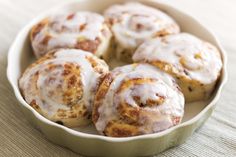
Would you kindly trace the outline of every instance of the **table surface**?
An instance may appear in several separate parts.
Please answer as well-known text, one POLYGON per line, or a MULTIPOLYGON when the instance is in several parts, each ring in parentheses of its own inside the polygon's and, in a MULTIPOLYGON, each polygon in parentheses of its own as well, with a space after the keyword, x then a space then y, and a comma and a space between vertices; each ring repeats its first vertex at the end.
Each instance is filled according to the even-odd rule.
MULTIPOLYGON (((184 11, 195 17, 212 30, 218 37, 227 52, 228 58, 228 67, 229 78, 224 90, 215 110, 212 115, 203 126, 199 129, 183 144, 177 147, 168 150, 156 156, 193 156, 200 157, 211 156, 215 157, 220 156, 236 156, 236 96, 233 95, 236 93, 236 83, 232 82, 236 80, 236 8, 236 0, 161 0, 183 10, 184 11)), ((43 156, 78 156, 78 155, 69 150, 56 145, 50 142, 37 130, 31 126, 22 113, 12 90, 6 78, 7 54, 9 48, 14 39, 19 31, 24 25, 41 12, 50 8, 59 3, 63 3, 63 0, 0 0, 0 156, 43 156)))

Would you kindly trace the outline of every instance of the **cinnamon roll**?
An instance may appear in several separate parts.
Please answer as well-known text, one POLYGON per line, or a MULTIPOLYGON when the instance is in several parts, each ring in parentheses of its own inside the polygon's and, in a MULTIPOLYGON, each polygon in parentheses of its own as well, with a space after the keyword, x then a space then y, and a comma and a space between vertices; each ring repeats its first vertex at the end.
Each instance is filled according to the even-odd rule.
POLYGON ((175 35, 170 35, 165 37, 144 42, 137 50, 133 56, 134 62, 144 62, 149 63, 170 74, 175 77, 184 94, 185 98, 187 102, 195 101, 209 98, 213 90, 221 72, 222 64, 221 56, 219 52, 216 47, 211 44, 200 39, 190 34, 186 33, 183 33, 175 35))
POLYGON ((19 80, 19 87, 26 102, 42 115, 50 120, 69 127, 73 127, 85 125, 91 122, 91 115, 94 96, 101 77, 108 72, 108 67, 105 62, 88 52, 82 50, 70 49, 61 49, 57 50, 54 50, 48 53, 27 68, 19 80))
POLYGON ((99 57, 106 57, 109 51, 110 44, 110 40, 112 35, 108 27, 105 23, 105 21, 103 17, 97 13, 81 11, 82 12, 68 13, 64 13, 52 15, 44 19, 34 26, 31 31, 31 39, 32 47, 37 58, 42 56, 49 51, 54 49, 61 48, 73 48, 88 51, 94 54, 99 57))
POLYGON ((116 50, 116 54, 117 58, 126 61, 131 61, 132 55, 137 47, 144 41, 151 38, 154 38, 171 34, 179 33, 180 30, 178 25, 173 19, 163 12, 155 8, 150 7, 136 2, 129 2, 124 4, 118 5, 114 5, 108 8, 104 13, 105 18, 111 29, 113 33, 114 37, 114 46, 116 50))
POLYGON ((184 98, 175 81, 171 76, 148 64, 132 64, 116 68, 105 76, 95 96, 92 118, 98 132, 107 136, 118 137, 124 137, 133 136, 158 132, 167 129, 180 123, 184 113, 184 98))

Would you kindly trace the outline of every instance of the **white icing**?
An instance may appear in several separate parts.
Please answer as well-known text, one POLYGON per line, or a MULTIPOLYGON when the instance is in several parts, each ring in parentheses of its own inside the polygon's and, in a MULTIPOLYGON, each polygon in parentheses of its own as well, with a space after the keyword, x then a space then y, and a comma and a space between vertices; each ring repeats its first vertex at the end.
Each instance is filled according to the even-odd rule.
POLYGON ((133 56, 133 60, 136 62, 144 61, 145 62, 159 61, 163 61, 175 66, 176 66, 179 71, 175 72, 185 76, 184 71, 186 69, 189 74, 189 79, 197 80, 205 84, 209 84, 213 82, 217 79, 222 66, 222 63, 220 55, 217 49, 213 46, 208 43, 202 41, 196 37, 192 35, 185 33, 180 33, 182 34, 170 35, 165 37, 161 39, 153 39, 145 42, 138 48, 133 56))
MULTIPOLYGON (((142 64, 136 65, 134 64, 121 67, 115 69, 111 72, 114 80, 110 85, 102 104, 98 109, 99 115, 98 120, 95 125, 99 132, 103 132, 108 122, 114 119, 118 119, 117 107, 123 100, 133 107, 139 107, 135 101, 133 97, 136 96, 140 97, 143 104, 146 104, 147 100, 155 100, 162 99, 159 97, 165 97, 163 103, 157 106, 151 107, 144 107, 144 110, 155 112, 156 116, 148 120, 148 124, 142 127, 154 127, 154 131, 159 131, 163 129, 166 129, 173 125, 173 121, 168 118, 172 116, 182 117, 184 112, 184 99, 182 93, 178 91, 172 77, 162 72, 156 68, 147 64, 142 64), (123 81, 131 78, 150 78, 156 81, 153 83, 145 83, 138 85, 133 85, 120 93, 116 93, 118 89, 123 81), (156 122, 159 125, 155 126, 156 122)), ((141 127, 140 130, 146 130, 141 127)))
MULTIPOLYGON (((68 49, 63 49, 58 51, 54 54, 56 58, 49 59, 31 68, 26 70, 22 77, 20 79, 20 87, 22 91, 24 91, 26 100, 29 104, 32 100, 36 100, 36 102, 43 111, 48 114, 49 117, 53 116, 57 111, 59 109, 64 109, 68 110, 70 109, 67 104, 63 104, 63 89, 69 88, 67 86, 58 88, 57 89, 58 85, 62 85, 64 80, 63 79, 62 73, 64 69, 63 65, 67 63, 74 63, 80 67, 80 76, 76 76, 81 78, 82 82, 83 92, 83 97, 80 101, 84 102, 90 113, 91 111, 94 93, 94 89, 97 85, 98 77, 101 75, 95 71, 90 63, 86 58, 86 56, 95 57, 88 52, 80 50, 68 49), (52 71, 47 71, 48 64, 59 65, 61 66, 54 69, 52 71), (33 75, 34 76, 36 72, 40 73, 36 83, 31 80, 33 75), (56 79, 50 82, 49 79, 52 77, 56 79), (51 96, 50 92, 54 92, 51 96), (59 89, 61 91, 55 91, 59 89), (37 89, 34 88, 35 85, 37 89)), ((108 67, 104 63, 103 61, 99 60, 98 64, 104 66, 104 69, 108 71, 108 67)))
POLYGON ((95 40, 99 33, 102 28, 104 22, 104 18, 100 15, 96 13, 88 12, 84 12, 76 12, 72 18, 68 20, 67 18, 69 14, 65 14, 57 15, 51 17, 52 25, 50 28, 49 32, 53 34, 60 35, 63 31, 63 34, 75 36, 75 34, 74 34, 75 32, 78 39, 78 36, 81 36, 91 40, 95 40), (80 26, 86 24, 86 26, 81 32, 80 30, 80 26))
POLYGON ((174 20, 163 12, 155 8, 156 9, 141 4, 136 2, 130 2, 120 5, 114 5, 107 9, 104 14, 106 19, 112 19, 116 22, 112 25, 112 30, 114 34, 115 38, 121 48, 135 48, 145 40, 153 37, 156 33, 173 25, 176 25, 176 29, 174 31, 169 33, 174 33, 179 32, 179 29, 174 20), (140 25, 140 28, 137 28, 137 25, 140 25))
POLYGON ((104 27, 104 18, 100 15, 96 13, 83 11, 80 12, 72 13, 64 13, 52 15, 49 18, 48 16, 49 24, 42 29, 41 30, 35 37, 32 41, 32 45, 37 56, 37 57, 41 56, 46 53, 46 52, 55 48, 72 48, 76 46, 77 41, 81 39, 94 40, 97 38, 102 38, 103 41, 110 40, 110 33, 108 29, 106 29, 108 36, 104 37, 101 31, 104 27), (50 35, 51 37, 46 45, 41 43, 42 42, 46 35, 50 35), (75 15, 68 19, 68 16, 72 15, 73 14, 75 15), (84 27, 85 28, 81 29, 80 28, 84 26, 84 27), (104 40, 105 37, 106 40, 104 40))

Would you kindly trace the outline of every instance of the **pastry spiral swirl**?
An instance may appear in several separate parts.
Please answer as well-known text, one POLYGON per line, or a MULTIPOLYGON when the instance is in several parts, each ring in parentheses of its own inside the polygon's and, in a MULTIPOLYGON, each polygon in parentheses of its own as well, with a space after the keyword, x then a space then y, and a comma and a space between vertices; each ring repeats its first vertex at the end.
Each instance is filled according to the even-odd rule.
POLYGON ((182 34, 170 35, 162 38, 150 40, 145 42, 138 48, 133 56, 133 60, 136 62, 144 62, 149 63, 174 76, 176 79, 185 96, 185 100, 188 102, 206 99, 209 97, 213 90, 220 74, 222 66, 222 62, 220 54, 216 47, 190 34, 186 33, 180 33, 182 34))
POLYGON ((92 105, 95 93, 101 77, 108 72, 108 67, 105 62, 88 52, 74 49, 60 49, 58 50, 54 50, 48 53, 27 68, 19 80, 19 86, 26 102, 30 105, 37 111, 45 117, 53 121, 69 127, 74 127, 88 124, 91 120, 92 105))
POLYGON ((133 136, 158 132, 179 124, 183 116, 184 110, 184 98, 173 78, 169 75, 150 65, 146 64, 133 64, 120 67, 115 69, 106 75, 98 89, 95 97, 92 118, 97 130, 103 135, 115 137, 122 137, 133 136))
POLYGON ((116 54, 117 58, 125 61, 131 59, 134 51, 142 42, 148 39, 163 36, 170 34, 174 34, 180 32, 179 27, 173 19, 163 12, 155 8, 150 7, 136 2, 129 2, 124 4, 118 5, 114 5, 108 8, 104 13, 105 18, 111 28, 114 35, 116 54))
POLYGON ((81 11, 82 12, 68 13, 64 13, 52 15, 44 19, 34 26, 31 31, 31 41, 34 52, 37 58, 42 56, 49 51, 54 49, 61 48, 73 48, 88 51, 94 54, 99 57, 106 57, 109 50, 110 44, 110 40, 112 35, 108 27, 105 23, 105 21, 103 17, 97 13, 81 11))

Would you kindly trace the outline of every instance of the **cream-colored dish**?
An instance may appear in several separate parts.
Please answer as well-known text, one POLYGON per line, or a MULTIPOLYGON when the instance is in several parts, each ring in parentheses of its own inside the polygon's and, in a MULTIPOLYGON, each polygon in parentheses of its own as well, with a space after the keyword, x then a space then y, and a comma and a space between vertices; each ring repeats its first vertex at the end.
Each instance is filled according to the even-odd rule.
POLYGON ((123 2, 127 0, 98 0, 95 5, 94 0, 82 0, 80 1, 71 3, 67 3, 44 13, 30 22, 27 26, 25 26, 17 36, 9 51, 8 58, 8 63, 7 76, 14 90, 16 96, 20 103, 19 104, 27 119, 47 137, 52 142, 68 148, 80 154, 88 156, 146 156, 156 154, 171 147, 178 145, 184 142, 196 129, 202 125, 211 114, 220 96, 221 90, 227 79, 226 66, 227 61, 225 52, 213 33, 212 33, 200 23, 190 16, 172 7, 160 2, 154 1, 147 1, 141 0, 142 3, 159 9, 165 12, 175 19, 180 26, 181 30, 182 31, 190 33, 209 42, 214 45, 220 50, 223 62, 223 69, 221 73, 221 76, 213 93, 211 98, 208 101, 185 104, 185 112, 182 123, 169 129, 158 133, 138 136, 133 137, 117 138, 103 136, 98 134, 93 126, 74 128, 72 129, 55 123, 43 117, 25 102, 20 92, 18 84, 18 80, 25 68, 35 59, 33 55, 29 37, 30 31, 33 25, 42 20, 45 16, 50 14, 55 11, 61 10, 66 11, 72 11, 85 10, 98 12, 100 13, 110 5, 123 2))

